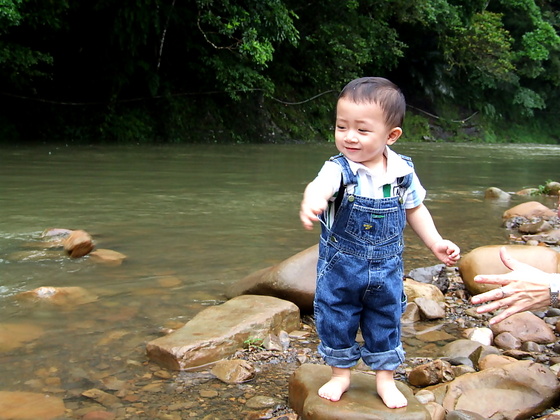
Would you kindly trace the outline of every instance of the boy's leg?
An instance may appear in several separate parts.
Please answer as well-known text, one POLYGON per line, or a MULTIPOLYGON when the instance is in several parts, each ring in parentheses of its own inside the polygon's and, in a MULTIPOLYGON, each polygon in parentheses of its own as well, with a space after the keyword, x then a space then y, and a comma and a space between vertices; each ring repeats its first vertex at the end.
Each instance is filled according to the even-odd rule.
POLYGON ((377 392, 387 407, 392 408, 398 408, 407 406, 407 399, 396 386, 393 374, 395 372, 388 370, 380 370, 376 372, 376 376, 377 392))
POLYGON ((341 397, 344 392, 348 389, 350 385, 351 371, 349 368, 343 368, 331 367, 332 371, 332 375, 330 380, 319 389, 318 394, 321 397, 333 401, 338 401, 341 397))

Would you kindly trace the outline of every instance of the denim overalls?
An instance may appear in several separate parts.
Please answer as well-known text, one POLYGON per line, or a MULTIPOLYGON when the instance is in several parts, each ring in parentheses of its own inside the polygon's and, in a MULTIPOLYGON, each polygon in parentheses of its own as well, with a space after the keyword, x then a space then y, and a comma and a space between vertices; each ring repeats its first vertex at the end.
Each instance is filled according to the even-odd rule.
MULTIPOLYGON (((406 223, 406 214, 400 193, 412 183, 412 173, 398 180, 398 186, 386 194, 394 197, 378 199, 363 197, 341 189, 344 195, 330 228, 323 221, 320 243, 314 311, 316 326, 321 342, 317 349, 328 365, 341 368, 351 368, 361 358, 373 370, 395 370, 404 360, 404 352, 400 339, 400 319, 406 303, 406 297, 403 290, 403 271, 402 254, 404 246, 403 233, 406 223), (364 346, 359 346, 355 341, 359 326, 365 342, 364 346)), ((351 170, 347 161, 341 154, 330 159, 342 167, 342 181, 344 186, 357 185, 357 178, 351 170)), ((408 157, 401 156, 411 167, 412 163, 408 157)))

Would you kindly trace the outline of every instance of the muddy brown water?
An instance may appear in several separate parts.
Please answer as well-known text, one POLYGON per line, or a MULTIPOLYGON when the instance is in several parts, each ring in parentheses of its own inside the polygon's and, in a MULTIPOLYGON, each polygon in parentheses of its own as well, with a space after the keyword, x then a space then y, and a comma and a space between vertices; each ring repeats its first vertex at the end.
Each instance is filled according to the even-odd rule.
MULTIPOLYGON (((14 328, 39 327, 41 336, 14 348, 0 341, 0 391, 30 391, 51 393, 65 400, 69 418, 74 418, 84 410, 103 407, 81 395, 85 390, 113 385, 109 392, 121 395, 122 405, 113 409, 123 418, 236 418, 254 395, 285 394, 286 373, 270 363, 254 383, 239 385, 217 384, 206 372, 174 374, 169 378, 145 359, 145 343, 161 335, 164 330, 182 325, 204 308, 225 301, 224 290, 234 282, 255 271, 281 261, 317 242, 318 228, 310 233, 301 228, 298 218, 299 203, 304 188, 329 156, 336 153, 332 144, 312 145, 284 145, 75 146, 0 147, 0 324, 14 328), (112 249, 128 256, 120 267, 105 267, 86 258, 71 260, 60 252, 44 249, 41 234, 47 228, 84 229, 92 235, 98 248, 112 249), (96 302, 70 307, 25 304, 14 299, 17 293, 42 286, 81 286, 97 296, 96 302), (199 392, 202 385, 217 394, 199 392)), ((507 234, 501 224, 501 215, 505 209, 528 199, 514 196, 510 203, 484 201, 484 190, 491 186, 510 192, 543 184, 548 180, 559 180, 560 147, 544 145, 478 145, 425 143, 397 145, 394 150, 413 157, 419 177, 428 191, 427 204, 443 236, 459 244, 464 253, 481 245, 507 243, 507 234)), ((406 233, 405 271, 438 263, 408 229, 406 233)), ((297 343, 300 354, 306 346, 313 350, 314 343, 297 343)), ((415 345, 408 345, 407 354, 415 356, 415 345)), ((552 199, 539 198, 545 205, 554 206, 552 199)))

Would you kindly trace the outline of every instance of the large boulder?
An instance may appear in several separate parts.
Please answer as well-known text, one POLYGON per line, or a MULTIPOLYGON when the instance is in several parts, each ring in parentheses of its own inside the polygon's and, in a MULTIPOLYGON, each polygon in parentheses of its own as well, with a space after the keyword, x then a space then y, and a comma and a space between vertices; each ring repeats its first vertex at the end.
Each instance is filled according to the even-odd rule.
MULTIPOLYGON (((489 245, 477 248, 463 256, 458 265, 459 271, 466 287, 472 296, 495 288, 499 286, 479 283, 474 283, 474 277, 479 274, 504 274, 510 271, 502 262, 499 255, 499 250, 504 245, 489 245)), ((521 245, 507 245, 506 248, 511 256, 522 262, 529 264, 546 272, 555 273, 560 271, 560 254, 551 248, 521 245)))
POLYGON ((182 327, 168 335, 151 341, 147 343, 147 354, 149 359, 171 370, 185 370, 210 364, 232 355, 239 349, 243 347, 244 343, 251 338, 265 339, 269 334, 278 334, 282 331, 290 332, 300 328, 300 313, 296 305, 287 301, 267 296, 243 295, 216 306, 210 307, 198 313, 195 317, 182 327))
POLYGON ((557 212, 549 208, 543 204, 535 201, 528 202, 522 203, 509 209, 504 212, 502 217, 504 221, 513 217, 523 217, 529 219, 537 218, 550 219, 557 216, 557 212))
POLYGON ((449 412, 455 410, 467 410, 478 414, 488 419, 527 419, 552 405, 560 393, 560 384, 555 374, 547 367, 541 364, 530 361, 517 361, 500 367, 486 369, 479 372, 462 375, 446 385, 447 389, 442 405, 449 412))
POLYGON ((272 296, 287 300, 296 304, 302 312, 312 313, 316 284, 316 269, 318 258, 318 245, 315 245, 285 260, 278 264, 258 271, 233 284, 226 293, 228 298, 247 294, 272 296))

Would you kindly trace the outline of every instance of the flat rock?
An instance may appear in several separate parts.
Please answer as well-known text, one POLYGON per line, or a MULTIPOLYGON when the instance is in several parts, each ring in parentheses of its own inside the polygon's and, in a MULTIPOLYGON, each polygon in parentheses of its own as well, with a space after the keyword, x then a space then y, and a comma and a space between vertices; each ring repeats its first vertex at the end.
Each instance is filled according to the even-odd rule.
POLYGON ((408 407, 392 409, 386 407, 376 392, 376 380, 375 375, 357 371, 352 371, 352 381, 349 389, 337 403, 318 397, 317 390, 331 378, 331 369, 328 365, 304 364, 297 369, 291 377, 289 383, 289 397, 290 405, 303 420, 398 420, 431 420, 430 414, 414 396, 411 390, 401 382, 397 381, 398 388, 404 394, 408 401, 408 407))
POLYGON ((17 420, 21 419, 28 420, 48 420, 62 417, 65 413, 65 407, 62 399, 55 396, 29 392, 16 392, 0 391, 0 420, 17 420))
POLYGON ((44 334, 43 328, 30 323, 2 323, 0 326, 0 353, 11 351, 24 345, 27 343, 35 340, 44 334))
POLYGON ((63 306, 80 305, 90 303, 96 301, 98 297, 94 294, 81 287, 76 286, 64 287, 54 287, 44 286, 29 291, 21 292, 14 297, 19 300, 24 300, 34 302, 46 302, 51 303, 54 305, 63 306))
POLYGON ((171 370, 184 370, 200 367, 216 362, 233 354, 239 349, 243 347, 244 342, 250 338, 256 338, 263 339, 272 333, 277 335, 283 330, 289 332, 300 328, 300 313, 298 307, 293 303, 273 297, 250 295, 243 295, 230 300, 223 304, 207 308, 199 313, 185 325, 169 335, 150 341, 147 345, 147 356, 153 361, 171 370))

